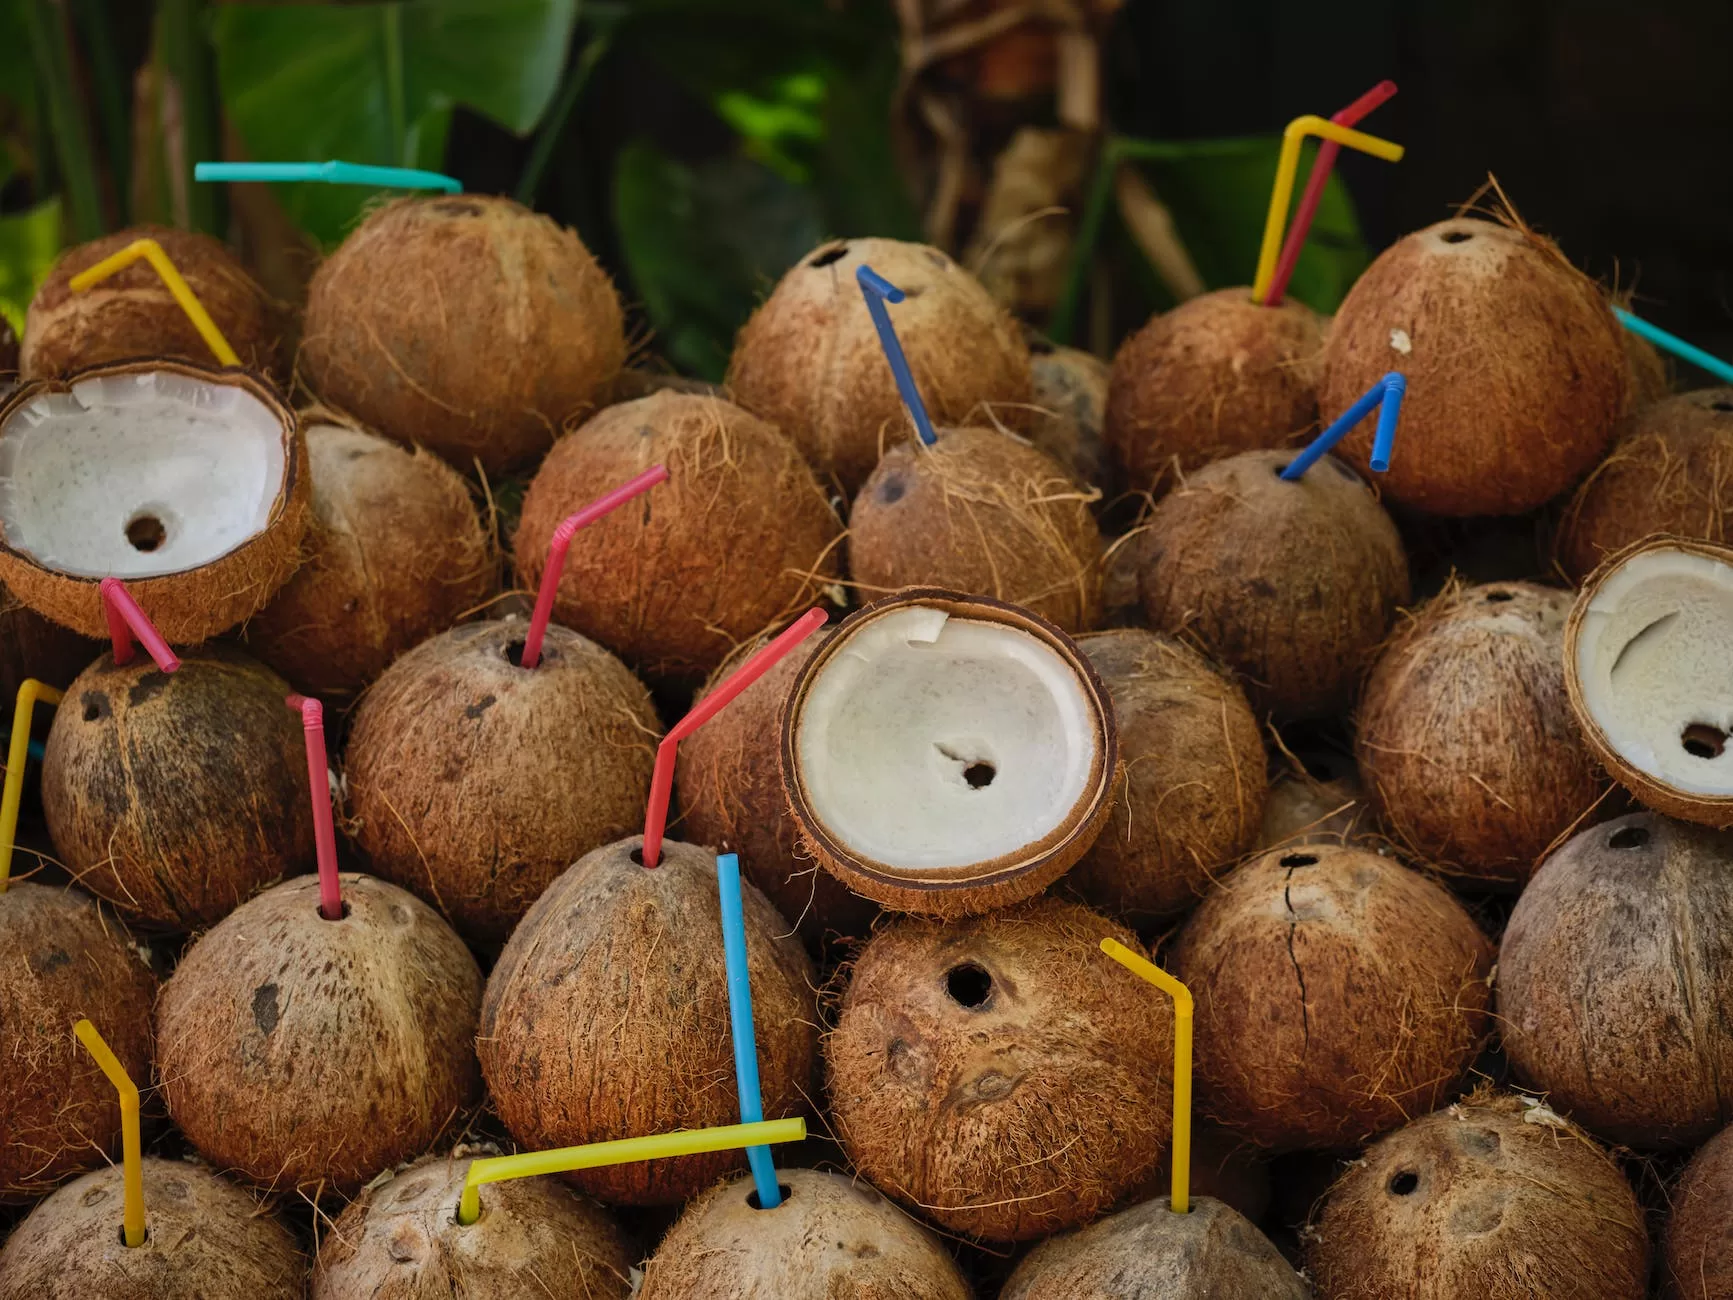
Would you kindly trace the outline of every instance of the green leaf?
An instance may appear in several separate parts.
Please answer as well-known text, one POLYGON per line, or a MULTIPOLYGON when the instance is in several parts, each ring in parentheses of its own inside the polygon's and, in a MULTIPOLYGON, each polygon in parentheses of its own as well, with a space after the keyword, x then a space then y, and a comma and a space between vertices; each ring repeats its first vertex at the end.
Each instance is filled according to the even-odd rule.
POLYGON ((0 311, 21 337, 26 309, 35 291, 47 274, 61 247, 62 203, 57 195, 26 211, 0 218, 0 311))

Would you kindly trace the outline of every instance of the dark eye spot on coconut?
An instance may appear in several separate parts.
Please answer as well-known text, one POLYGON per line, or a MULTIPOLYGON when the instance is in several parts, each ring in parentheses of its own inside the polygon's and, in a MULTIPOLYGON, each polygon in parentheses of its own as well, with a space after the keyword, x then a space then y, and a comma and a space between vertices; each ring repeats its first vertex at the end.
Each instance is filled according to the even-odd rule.
POLYGON ((1502 590, 1495 590, 1487 593, 1484 598, 1487 603, 1505 603, 1514 599, 1514 593, 1502 590))
POLYGON ((1649 843, 1650 833, 1646 827, 1638 826, 1627 826, 1615 831, 1607 840, 1608 847, 1621 850, 1641 848, 1649 843))
POLYGON ((1461 231, 1448 231, 1441 236, 1444 242, 1451 244, 1459 244, 1473 238, 1472 233, 1461 231))
POLYGON ((143 513, 133 518, 127 525, 125 531, 128 540, 135 550, 146 553, 153 552, 159 548, 166 539, 166 531, 160 519, 153 514, 143 513))
POLYGON ((269 1037, 280 1021, 280 1010, 278 1002, 278 986, 273 982, 268 982, 257 987, 252 1000, 252 1011, 255 1022, 261 1033, 269 1037))
POLYGON ((370 453, 365 449, 352 449, 345 453, 344 459, 349 462, 353 462, 364 457, 370 453))
POLYGON ((1694 757, 1707 760, 1720 757, 1725 749, 1727 733, 1720 728, 1710 724, 1697 722, 1687 725, 1681 733, 1681 745, 1687 753, 1694 757))
POLYGON ((111 707, 107 697, 103 692, 87 691, 81 697, 83 721, 94 722, 111 716, 111 707))
POLYGON ((1711 403, 1709 409, 1719 412, 1733 412, 1733 401, 1729 401, 1724 399, 1720 399, 1711 403))
POLYGON ((830 266, 843 259, 847 254, 848 244, 843 242, 819 250, 808 260, 807 267, 816 269, 830 266))
POLYGON ((1056 345, 1050 340, 1042 336, 1037 336, 1029 340, 1028 346, 1032 355, 1040 356, 1051 355, 1056 351, 1056 345))
POLYGON ((972 1083, 971 1090, 977 1099, 985 1101, 995 1101, 1004 1099, 1014 1090, 1015 1080, 996 1070, 989 1070, 977 1077, 972 1083))
MULTIPOLYGON (((747 1194, 746 1200, 748 1205, 755 1210, 762 1210, 766 1208, 762 1205, 756 1187, 747 1194)), ((791 1197, 791 1188, 787 1185, 778 1183, 778 1189, 782 1198, 781 1204, 787 1204, 791 1197)), ((780 1205, 771 1209, 780 1208, 780 1205)))
POLYGON ((128 694, 128 702, 131 707, 139 707, 160 695, 169 683, 169 675, 153 668, 130 687, 128 694))
POLYGON ((1388 1189, 1391 1194, 1398 1196, 1408 1196, 1417 1190, 1419 1183, 1419 1178, 1417 1174, 1411 1171, 1399 1171, 1389 1180, 1388 1189))
POLYGON ((55 948, 38 959, 34 958, 29 963, 32 970, 39 977, 70 964, 72 958, 64 949, 55 948))
POLYGON ((977 964, 970 962, 952 967, 946 974, 946 990, 951 999, 962 1007, 973 1009, 982 1007, 990 1000, 992 993, 992 977, 985 969, 977 964))
POLYGON ((926 249, 926 258, 936 267, 943 270, 949 270, 952 264, 948 258, 937 250, 926 249))
MULTIPOLYGON (((472 720, 478 718, 496 703, 496 697, 490 692, 464 709, 464 717, 472 720)), ((517 654, 514 663, 521 659, 522 645, 520 641, 517 645, 517 654)))
POLYGON ((458 217, 473 217, 482 215, 483 209, 477 202, 460 199, 444 199, 435 201, 429 205, 432 211, 438 215, 458 217))
POLYGON ((881 504, 894 504, 903 498, 906 492, 906 482, 902 476, 894 474, 886 477, 879 486, 876 495, 881 504))
POLYGON ((105 1189, 98 1187, 92 1187, 85 1192, 79 1200, 82 1207, 89 1208, 99 1205, 108 1198, 109 1193, 105 1189))
POLYGON ((1489 1129, 1481 1128, 1462 1128, 1459 1134, 1459 1145, 1466 1153, 1483 1158, 1489 1157, 1498 1153, 1501 1147, 1501 1139, 1498 1133, 1489 1129))
POLYGON ((1247 584, 1251 594, 1262 599, 1274 599, 1277 594, 1277 589, 1268 579, 1261 577, 1254 577, 1247 584))
POLYGON ((1304 853, 1295 853, 1283 856, 1280 860, 1280 865, 1285 868, 1292 869, 1314 865, 1319 861, 1316 855, 1304 853))

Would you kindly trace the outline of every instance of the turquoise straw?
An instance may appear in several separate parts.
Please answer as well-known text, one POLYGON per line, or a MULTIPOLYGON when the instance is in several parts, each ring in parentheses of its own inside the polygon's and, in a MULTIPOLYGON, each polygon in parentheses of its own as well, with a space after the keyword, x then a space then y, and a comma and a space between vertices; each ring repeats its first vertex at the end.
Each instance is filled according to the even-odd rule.
MULTIPOLYGON (((743 1124, 762 1121, 762 1105, 746 948, 741 880, 737 853, 718 855, 717 866, 725 963, 739 1106, 743 1124)), ((760 1209, 772 1209, 780 1204, 781 1195, 769 1146, 760 1145, 746 1148, 750 1169, 757 1188, 760 1209)))
POLYGON ((1733 365, 1698 348, 1670 333, 1620 308, 1614 308, 1614 314, 1624 327, 1684 360, 1710 373, 1725 383, 1733 384, 1733 365))
POLYGON ((432 171, 356 164, 333 160, 325 162, 256 163, 250 162, 200 162, 195 165, 195 181, 262 182, 287 182, 312 181, 373 187, 440 190, 450 193, 462 192, 462 184, 455 179, 432 171))

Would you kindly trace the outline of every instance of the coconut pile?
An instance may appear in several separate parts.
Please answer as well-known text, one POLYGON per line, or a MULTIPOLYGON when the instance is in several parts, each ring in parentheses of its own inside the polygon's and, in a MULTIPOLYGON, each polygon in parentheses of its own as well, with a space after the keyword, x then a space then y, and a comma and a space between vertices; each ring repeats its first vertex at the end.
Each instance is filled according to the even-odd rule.
POLYGON ((1672 393, 1667 368, 1620 330, 1608 293, 1507 210, 1418 230, 1377 257, 1332 318, 1221 288, 1132 331, 1110 363, 1041 339, 939 249, 871 237, 827 242, 793 265, 740 332, 724 386, 643 379, 611 279, 574 234, 504 198, 455 194, 378 205, 323 263, 296 320, 224 246, 175 232, 126 232, 68 252, 33 302, 0 425, 0 688, 34 678, 65 693, 39 709, 0 930, 0 1297, 708 1300, 1151 1300, 1166 1296, 1445 1300, 1733 1300, 1733 548, 1733 389, 1672 393), (459 1209, 474 1160, 741 1122, 715 860, 738 853, 763 1116, 806 1120, 807 1141, 773 1147, 778 1204, 735 1149, 483 1184, 473 1223, 459 1209), (163 241, 244 361, 218 369, 141 266, 76 295, 69 278, 141 233, 163 241), (830 618, 680 745, 661 849, 642 838, 662 739, 762 647, 814 606, 830 618), (118 1096, 71 1031, 88 1016, 143 1092, 144 1243, 126 1244, 118 1096), (1176 1003, 1102 952, 1107 939, 1181 980, 1192 996, 1189 1205, 1174 1204, 1176 1003), (1391 370, 1408 384, 1387 473, 1369 469, 1372 419, 1294 479, 1297 451, 1391 370), (918 441, 856 278, 868 266, 906 294, 888 310, 938 438, 918 441), (181 661, 115 653, 101 581, 118 577, 181 661), (341 909, 327 911, 314 870, 324 801, 335 806, 341 909), (311 777, 295 694, 323 702, 329 773, 311 777), (659 465, 667 477, 574 533, 563 520, 659 465), (545 585, 552 622, 533 636, 530 608, 545 585))

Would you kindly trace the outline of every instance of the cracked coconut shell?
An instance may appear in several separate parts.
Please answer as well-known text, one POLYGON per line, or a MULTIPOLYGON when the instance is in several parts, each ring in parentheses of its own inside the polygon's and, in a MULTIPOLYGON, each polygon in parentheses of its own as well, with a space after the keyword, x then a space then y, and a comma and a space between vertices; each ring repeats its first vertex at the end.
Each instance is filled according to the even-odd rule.
POLYGON ((877 931, 853 966, 833 1033, 824 1040, 831 1111, 842 1144, 857 1170, 878 1187, 949 1231, 997 1242, 1029 1241, 1089 1221, 1150 1181, 1170 1140, 1173 1006, 1098 950, 1102 937, 1113 937, 1138 954, 1145 952, 1131 932, 1082 906, 1051 897, 959 921, 897 918, 877 931))
POLYGON ((1180 930, 1168 964, 1197 1000, 1195 1076, 1199 1106, 1209 1116, 1261 1145, 1284 1150, 1350 1146, 1393 1128, 1449 1098, 1473 1062, 1488 1029, 1493 948, 1463 907, 1442 886, 1390 859, 1362 848, 1319 844, 1273 850, 1230 873, 1180 930))
POLYGON ((490 477, 532 461, 552 446, 563 421, 598 406, 624 364, 626 350, 619 299, 608 277, 575 233, 505 197, 466 194, 398 199, 374 210, 320 266, 310 285, 298 369, 321 401, 389 437, 427 447, 466 472, 476 461, 490 477))
POLYGON ((1667 1300, 1730 1300, 1733 1296, 1733 1127, 1729 1127, 1707 1142, 1694 1156, 1674 1190, 1662 1248, 1663 1297, 1667 1300))

